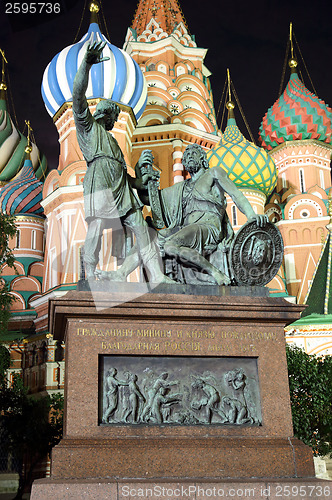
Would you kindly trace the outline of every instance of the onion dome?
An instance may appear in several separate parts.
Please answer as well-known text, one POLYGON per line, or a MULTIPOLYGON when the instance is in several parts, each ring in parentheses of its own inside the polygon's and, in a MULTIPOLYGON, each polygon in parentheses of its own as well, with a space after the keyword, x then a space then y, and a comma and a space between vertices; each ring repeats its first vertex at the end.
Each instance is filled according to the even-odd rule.
POLYGON ((92 66, 89 77, 89 82, 86 94, 86 99, 93 99, 104 98, 111 99, 117 103, 126 105, 132 108, 137 120, 139 119, 145 109, 147 98, 147 85, 143 74, 137 63, 124 51, 111 44, 101 32, 96 22, 91 22, 89 29, 79 42, 67 47, 57 54, 48 65, 44 73, 42 84, 42 96, 48 113, 53 117, 64 103, 72 100, 73 81, 84 56, 88 45, 97 41, 107 42, 101 55, 110 59, 92 66))
MULTIPOLYGON (((210 168, 218 166, 224 169, 229 177, 239 188, 256 189, 268 196, 273 192, 277 179, 277 171, 273 160, 266 152, 263 148, 258 147, 246 139, 242 134, 237 126, 232 109, 231 108, 226 128, 221 140, 216 146, 207 153, 210 168)), ((234 107, 233 103, 227 103, 230 104, 234 107)))
POLYGON ((26 214, 43 215, 43 209, 40 203, 42 200, 42 192, 43 184, 37 178, 34 172, 32 163, 30 158, 26 158, 22 169, 18 177, 14 180, 10 182, 0 190, 0 205, 2 212, 6 213, 10 215, 26 214))
POLYGON ((308 139, 315 139, 323 142, 330 143, 332 130, 331 128, 332 110, 325 102, 309 91, 304 85, 297 74, 293 65, 290 79, 283 93, 265 115, 262 122, 259 133, 262 146, 267 150, 271 150, 283 142, 308 139))
MULTIPOLYGON (((25 156, 25 149, 28 143, 28 139, 16 129, 7 110, 5 94, 5 90, 2 87, 0 97, 0 185, 17 178, 24 164, 25 156)), ((33 169, 36 175, 39 179, 45 176, 47 168, 47 162, 45 156, 40 152, 35 144, 32 144, 31 158, 33 169)))

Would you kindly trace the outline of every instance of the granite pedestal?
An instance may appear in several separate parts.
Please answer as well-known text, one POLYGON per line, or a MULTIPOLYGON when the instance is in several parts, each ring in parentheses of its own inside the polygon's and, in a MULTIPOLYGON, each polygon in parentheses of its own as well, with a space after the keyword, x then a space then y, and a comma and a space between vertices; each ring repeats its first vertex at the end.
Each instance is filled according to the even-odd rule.
POLYGON ((66 344, 65 405, 64 437, 52 454, 51 480, 35 481, 32 499, 46 498, 43 494, 51 491, 74 492, 80 487, 87 491, 99 489, 99 496, 92 496, 86 493, 85 498, 104 498, 103 494, 113 488, 115 493, 106 498, 122 498, 119 485, 140 483, 195 484, 248 484, 254 480, 263 486, 268 481, 287 481, 309 485, 315 475, 311 450, 293 436, 285 349, 284 326, 298 319, 303 308, 259 292, 250 296, 235 294, 231 287, 224 287, 220 296, 151 293, 131 298, 124 288, 113 293, 80 291, 70 292, 63 298, 51 300, 49 312, 50 330, 56 340, 63 340, 66 344), (207 357, 220 360, 246 361, 256 363, 259 389, 261 419, 254 425, 129 425, 103 425, 100 410, 100 367, 104 359, 118 359, 122 356, 128 361, 128 356, 144 358, 148 364, 150 359, 178 358, 179 362, 187 358, 196 362, 207 357))

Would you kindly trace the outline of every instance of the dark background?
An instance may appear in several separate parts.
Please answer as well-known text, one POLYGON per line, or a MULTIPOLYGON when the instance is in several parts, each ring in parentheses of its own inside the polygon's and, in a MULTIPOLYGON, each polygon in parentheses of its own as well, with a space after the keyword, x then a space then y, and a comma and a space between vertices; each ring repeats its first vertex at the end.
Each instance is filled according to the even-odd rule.
MULTIPOLYGON (((197 46, 209 49, 205 61, 207 67, 212 73, 211 82, 217 111, 226 77, 226 67, 230 68, 232 80, 249 125, 256 140, 262 117, 278 96, 289 32, 289 21, 293 22, 295 35, 318 96, 327 103, 332 104, 332 65, 331 2, 323 0, 317 1, 255 0, 251 1, 197 0, 180 0, 180 4, 191 34, 196 36, 197 46)), ((30 119, 38 146, 47 156, 50 168, 56 168, 58 155, 58 135, 51 118, 46 111, 41 96, 40 87, 44 70, 54 55, 73 42, 80 24, 85 0, 60 0, 62 14, 54 17, 50 15, 5 15, 6 0, 1 0, 0 11, 0 47, 6 52, 11 92, 15 106, 19 129, 23 132, 25 119, 30 119)), ((103 9, 111 42, 122 49, 127 30, 131 24, 138 2, 137 0, 103 0, 103 9)), ((87 7, 78 39, 87 31, 90 17, 87 7)), ((300 57, 300 67, 306 86, 313 90, 300 57)), ((243 133, 248 137, 245 126, 239 113, 236 113, 238 124, 243 133)), ((101 23, 102 31, 106 36, 106 31, 101 23)), ((285 85, 289 76, 287 68, 285 85)))

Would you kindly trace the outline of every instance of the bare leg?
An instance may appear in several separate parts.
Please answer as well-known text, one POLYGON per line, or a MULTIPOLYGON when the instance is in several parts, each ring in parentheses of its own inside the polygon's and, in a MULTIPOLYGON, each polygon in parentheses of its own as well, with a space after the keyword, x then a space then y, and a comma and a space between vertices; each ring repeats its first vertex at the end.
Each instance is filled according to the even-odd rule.
POLYGON ((111 395, 113 396, 108 396, 108 400, 109 404, 104 415, 103 420, 104 423, 107 423, 110 417, 114 415, 113 414, 117 408, 118 400, 118 399, 117 395, 111 395))
POLYGON ((164 249, 166 254, 172 257, 179 258, 182 263, 186 264, 190 263, 201 270, 207 272, 211 276, 212 276, 218 285, 230 285, 230 279, 209 262, 199 252, 194 249, 182 246, 178 246, 169 241, 165 243, 164 249))
POLYGON ((100 218, 96 218, 89 221, 87 233, 84 245, 84 259, 86 270, 86 275, 87 279, 95 279, 94 273, 99 259, 99 254, 101 246, 101 242, 103 230, 105 226, 105 221, 100 218))
POLYGON ((149 230, 148 226, 139 210, 136 210, 123 219, 123 224, 127 226, 132 230, 136 237, 136 243, 132 248, 130 252, 119 269, 115 271, 100 271, 97 273, 101 279, 106 279, 119 282, 124 282, 129 274, 135 270, 142 261, 144 265, 150 273, 150 281, 154 283, 174 283, 174 281, 164 275, 161 269, 162 264, 158 254, 156 246, 149 234, 149 230))
MULTIPOLYGON (((149 234, 149 229, 147 224, 143 217, 141 211, 137 210, 129 215, 124 219, 124 224, 130 228, 135 235, 137 248, 144 265, 150 274, 150 281, 154 283, 173 283, 175 282, 163 274, 161 266, 162 266, 155 244, 149 234)), ((132 265, 134 261, 129 261, 132 265)))

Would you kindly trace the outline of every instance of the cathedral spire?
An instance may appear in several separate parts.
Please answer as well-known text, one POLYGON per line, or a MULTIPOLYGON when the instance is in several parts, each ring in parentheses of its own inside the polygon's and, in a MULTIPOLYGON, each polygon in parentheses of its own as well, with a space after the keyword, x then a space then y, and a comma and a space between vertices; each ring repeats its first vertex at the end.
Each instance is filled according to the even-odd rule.
POLYGON ((289 66, 292 74, 297 73, 297 69, 298 63, 294 55, 293 36, 293 26, 291 22, 290 24, 290 28, 289 39, 290 43, 291 57, 288 63, 289 66))
POLYGON ((138 37, 140 35, 146 30, 152 19, 158 24, 163 31, 169 35, 171 35, 175 28, 181 23, 188 29, 184 16, 177 0, 139 0, 139 2, 134 17, 131 28, 136 31, 138 37))
POLYGON ((230 123, 229 120, 235 120, 234 110, 235 106, 234 102, 232 100, 231 85, 231 81, 229 68, 227 68, 227 76, 228 96, 228 100, 226 104, 226 107, 228 111, 228 124, 230 123))

